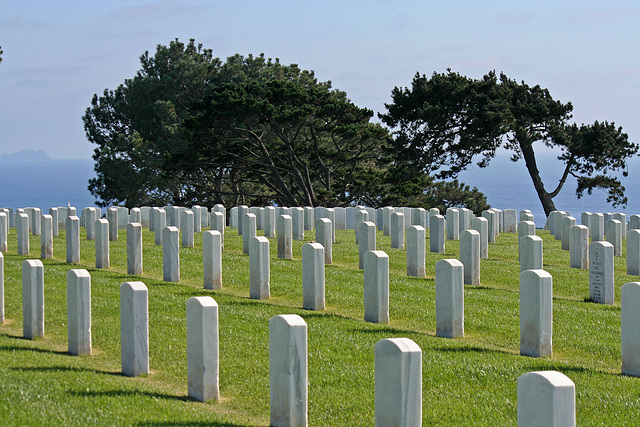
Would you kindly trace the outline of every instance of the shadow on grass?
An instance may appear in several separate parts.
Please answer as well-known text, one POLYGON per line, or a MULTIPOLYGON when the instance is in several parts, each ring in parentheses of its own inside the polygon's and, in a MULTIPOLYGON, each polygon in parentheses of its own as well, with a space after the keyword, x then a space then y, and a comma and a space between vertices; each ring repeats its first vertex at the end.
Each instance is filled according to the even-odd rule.
POLYGON ((134 425, 143 426, 198 426, 231 427, 250 427, 254 425, 246 424, 240 424, 225 422, 163 422, 141 422, 134 425))
POLYGON ((510 355, 514 354, 510 352, 505 350, 487 348, 475 346, 465 345, 457 347, 445 347, 433 348, 433 350, 440 351, 446 353, 488 353, 486 354, 497 353, 510 355))
MULTIPOLYGON (((63 355, 70 355, 69 351, 61 351, 45 349, 34 347, 14 345, 5 345, 0 347, 0 351, 28 351, 36 353, 45 353, 63 355)), ((3 335, 7 337, 12 338, 19 340, 30 341, 25 338, 9 335, 3 335)))
POLYGON ((38 367, 11 367, 10 369, 15 371, 30 372, 85 372, 115 376, 125 376, 122 372, 118 372, 106 371, 88 368, 84 368, 68 366, 42 366, 38 367))
POLYGON ((116 389, 114 390, 92 391, 79 391, 73 390, 67 391, 68 394, 75 397, 121 397, 138 396, 156 398, 189 402, 191 401, 196 402, 197 400, 187 396, 182 396, 172 395, 164 393, 135 390, 120 390, 116 389))
POLYGON ((408 335, 423 335, 427 336, 427 334, 422 333, 414 331, 390 327, 381 327, 379 328, 353 328, 348 331, 351 332, 361 333, 375 335, 387 335, 392 334, 401 335, 399 334, 408 335))

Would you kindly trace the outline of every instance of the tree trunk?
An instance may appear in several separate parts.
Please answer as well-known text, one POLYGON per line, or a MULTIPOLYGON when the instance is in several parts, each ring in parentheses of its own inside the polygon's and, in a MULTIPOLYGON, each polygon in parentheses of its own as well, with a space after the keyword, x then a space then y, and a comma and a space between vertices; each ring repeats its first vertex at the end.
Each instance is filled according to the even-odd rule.
POLYGON ((548 217, 550 213, 556 209, 554 202, 553 202, 551 194, 545 189, 538 170, 535 157, 535 154, 531 143, 527 141, 528 142, 520 142, 520 147, 522 151, 526 166, 534 185, 534 187, 542 204, 545 214, 548 217))

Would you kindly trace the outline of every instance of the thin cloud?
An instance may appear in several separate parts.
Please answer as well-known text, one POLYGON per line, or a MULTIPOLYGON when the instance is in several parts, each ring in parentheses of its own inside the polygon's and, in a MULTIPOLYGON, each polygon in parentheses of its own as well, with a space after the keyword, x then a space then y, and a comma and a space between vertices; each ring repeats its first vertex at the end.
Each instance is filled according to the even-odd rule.
POLYGON ((171 0, 162 0, 164 1, 153 2, 141 5, 120 7, 114 10, 107 15, 109 18, 134 20, 143 18, 148 19, 152 17, 160 18, 173 17, 180 15, 198 15, 209 12, 209 6, 202 4, 187 4, 183 2, 171 0))
POLYGON ((454 61, 451 67, 454 70, 487 71, 495 69, 500 70, 506 69, 512 67, 508 60, 500 56, 487 56, 489 57, 470 58, 470 59, 454 61))

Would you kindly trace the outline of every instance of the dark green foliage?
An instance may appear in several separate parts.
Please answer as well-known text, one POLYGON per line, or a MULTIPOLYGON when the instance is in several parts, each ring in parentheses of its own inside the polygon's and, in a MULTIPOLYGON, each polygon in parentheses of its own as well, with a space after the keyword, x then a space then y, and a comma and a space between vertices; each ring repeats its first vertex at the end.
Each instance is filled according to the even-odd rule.
POLYGON ((473 210, 476 215, 489 208, 486 197, 473 186, 472 190, 468 185, 459 182, 455 179, 447 181, 437 180, 419 169, 405 166, 389 168, 386 175, 386 182, 379 191, 380 197, 373 204, 377 206, 400 206, 438 208, 443 213, 450 207, 465 207, 473 210))
POLYGON ((570 174, 578 179, 577 196, 581 197, 585 191, 590 194, 595 187, 609 192, 608 201, 615 206, 626 203, 623 186, 613 172, 621 169, 626 177, 627 159, 637 152, 638 145, 628 141, 628 136, 612 123, 604 122, 578 126, 570 123, 572 106, 553 99, 548 90, 537 86, 532 87, 491 72, 478 81, 448 70, 445 74, 434 73, 431 77, 415 74, 411 88, 394 88, 392 95, 393 102, 386 105, 387 113, 380 116, 384 123, 395 129, 395 151, 406 155, 399 160, 405 165, 421 169, 438 177, 454 177, 474 161, 481 167, 486 167, 501 147, 511 151, 513 162, 523 158, 541 202, 547 214, 556 208, 552 199, 559 193, 570 174), (565 170, 554 190, 548 191, 540 178, 533 147, 537 143, 563 150, 559 158, 565 165, 565 170))
POLYGON ((396 174, 398 158, 413 158, 409 150, 392 141, 386 128, 370 122, 373 111, 353 105, 344 92, 332 88, 330 82, 319 82, 313 72, 259 56, 234 55, 223 62, 191 40, 187 45, 176 40, 166 46, 158 45, 155 55, 141 55, 141 69, 133 79, 128 79, 115 90, 105 90, 102 96, 95 95, 83 118, 87 137, 96 146, 94 154, 96 177, 90 180, 89 189, 102 206, 123 203, 128 206, 175 204, 211 206, 216 203, 259 205, 276 204, 290 206, 344 206, 360 203, 374 206, 394 202, 415 206, 486 206, 483 196, 457 184, 437 183, 421 170, 403 173, 409 180, 396 174))
POLYGON ((261 56, 232 56, 224 63, 192 40, 186 45, 176 40, 168 46, 159 45, 153 58, 147 52, 141 58, 142 68, 133 79, 127 80, 114 91, 106 90, 101 97, 95 96, 83 119, 89 140, 97 146, 94 153, 97 177, 91 180, 89 188, 103 206, 123 202, 128 206, 167 203, 189 205, 197 203, 208 206, 222 202, 228 205, 278 203, 282 205, 345 205, 360 199, 362 176, 376 175, 381 168, 380 160, 388 139, 387 130, 369 122, 373 111, 357 107, 348 100, 345 93, 331 88, 330 82, 318 82, 312 72, 300 69, 294 64, 286 66, 261 56))

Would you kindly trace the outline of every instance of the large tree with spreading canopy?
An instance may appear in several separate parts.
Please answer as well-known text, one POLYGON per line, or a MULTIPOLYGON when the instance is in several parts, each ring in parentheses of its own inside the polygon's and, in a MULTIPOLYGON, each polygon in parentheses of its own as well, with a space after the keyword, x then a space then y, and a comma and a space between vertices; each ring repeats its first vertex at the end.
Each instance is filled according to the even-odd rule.
POLYGON ((501 147, 509 150, 513 161, 523 159, 546 215, 556 209, 553 199, 562 189, 569 175, 577 179, 576 194, 580 197, 598 188, 608 191, 608 201, 615 206, 626 204, 625 189, 615 172, 622 171, 623 176, 627 175, 627 160, 638 151, 638 145, 629 141, 627 135, 613 123, 597 121, 589 125, 570 124, 572 105, 553 99, 547 89, 516 82, 503 74, 489 73, 480 79, 472 79, 449 70, 445 73, 435 73, 431 76, 416 74, 410 88, 393 88, 392 103, 386 104, 387 112, 380 115, 383 122, 394 129, 395 149, 405 154, 405 161, 413 167, 441 178, 453 177, 477 160, 479 167, 486 167, 501 147), (557 183, 549 190, 542 181, 536 161, 535 147, 541 145, 559 149, 558 160, 564 163, 564 170, 557 183))
POLYGON ((359 203, 375 206, 393 203, 420 206, 467 206, 477 211, 487 207, 485 196, 463 184, 436 182, 423 171, 407 173, 394 149, 387 128, 370 121, 374 112, 351 103, 344 92, 331 88, 331 82, 319 82, 313 72, 259 56, 233 55, 224 62, 192 40, 186 44, 175 40, 167 46, 158 45, 154 56, 146 52, 141 57, 141 70, 114 90, 105 90, 101 96, 95 95, 83 118, 87 138, 95 145, 94 154, 96 177, 90 180, 89 189, 102 206, 123 203, 128 206, 174 204, 179 205, 256 204, 344 206, 359 203), (400 169, 405 177, 399 180, 400 169))

